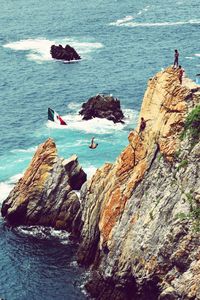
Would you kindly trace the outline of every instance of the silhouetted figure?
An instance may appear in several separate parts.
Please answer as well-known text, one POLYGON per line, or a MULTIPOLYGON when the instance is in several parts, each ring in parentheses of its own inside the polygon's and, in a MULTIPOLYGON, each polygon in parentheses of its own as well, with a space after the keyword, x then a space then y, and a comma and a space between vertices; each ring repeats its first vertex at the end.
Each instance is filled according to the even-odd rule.
POLYGON ((173 68, 177 68, 178 66, 179 57, 179 53, 177 49, 175 49, 174 52, 175 52, 174 55, 174 63, 173 68))
POLYGON ((144 132, 144 130, 146 127, 146 122, 143 117, 141 117, 141 121, 139 131, 140 134, 143 130, 144 132))
POLYGON ((97 148, 98 145, 99 144, 94 142, 95 137, 94 136, 91 140, 91 144, 89 146, 90 149, 94 149, 97 148))
POLYGON ((179 71, 178 76, 180 84, 182 84, 182 80, 184 71, 180 65, 179 68, 178 73, 179 71))

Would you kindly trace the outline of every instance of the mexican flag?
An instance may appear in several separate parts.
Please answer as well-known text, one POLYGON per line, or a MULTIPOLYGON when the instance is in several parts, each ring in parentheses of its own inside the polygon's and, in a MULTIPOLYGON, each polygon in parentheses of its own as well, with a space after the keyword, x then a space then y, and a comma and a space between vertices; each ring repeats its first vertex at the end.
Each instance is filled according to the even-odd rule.
POLYGON ((50 108, 48 108, 48 120, 49 120, 56 123, 60 125, 67 125, 67 124, 61 117, 57 112, 50 108))

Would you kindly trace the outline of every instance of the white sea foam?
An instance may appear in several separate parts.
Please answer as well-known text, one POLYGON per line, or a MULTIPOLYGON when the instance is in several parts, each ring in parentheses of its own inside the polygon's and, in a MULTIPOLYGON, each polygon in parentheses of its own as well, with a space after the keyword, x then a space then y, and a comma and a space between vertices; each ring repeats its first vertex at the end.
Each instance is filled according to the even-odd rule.
POLYGON ((0 203, 1 203, 6 199, 13 187, 14 186, 5 182, 0 182, 0 203))
POLYGON ((17 174, 13 176, 12 175, 8 181, 10 184, 14 184, 18 182, 18 181, 21 177, 22 179, 23 173, 18 173, 20 174, 17 174))
POLYGON ((134 17, 130 15, 129 16, 125 16, 125 17, 114 22, 112 22, 108 25, 113 25, 120 26, 125 23, 134 19, 134 17))
POLYGON ((147 6, 145 7, 138 12, 135 16, 129 15, 128 15, 121 19, 118 19, 117 21, 109 23, 109 25, 122 26, 128 22, 132 21, 133 20, 138 16, 142 15, 145 12, 149 10, 150 6, 147 6))
POLYGON ((95 173, 97 169, 97 168, 92 165, 88 166, 87 166, 83 168, 87 175, 87 179, 90 179, 95 173))
POLYGON ((197 57, 200 57, 200 54, 196 53, 198 54, 193 54, 197 57))
POLYGON ((67 105, 68 109, 77 111, 81 109, 81 107, 79 103, 73 102, 71 102, 67 105))
POLYGON ((36 152, 34 151, 38 148, 36 147, 31 147, 27 149, 14 149, 9 152, 16 153, 21 153, 19 152, 24 153, 31 153, 36 152))
POLYGON ((189 56, 184 58, 192 60, 195 58, 193 57, 191 57, 189 56))
POLYGON ((67 126, 60 125, 50 121, 47 122, 47 127, 55 129, 83 131, 87 133, 100 134, 108 134, 112 133, 116 131, 122 130, 129 124, 134 124, 139 112, 128 109, 124 109, 125 119, 125 124, 117 123, 114 124, 113 122, 106 119, 94 118, 90 120, 86 121, 84 119, 83 121, 81 116, 77 114, 69 114, 63 117, 67 124, 67 126))
POLYGON ((158 27, 167 26, 177 26, 191 24, 200 24, 200 20, 188 20, 190 21, 185 21, 169 22, 162 22, 152 23, 146 22, 148 23, 132 22, 124 22, 124 23, 119 25, 115 24, 117 26, 135 27, 158 27))
POLYGON ((28 235, 39 239, 50 240, 53 238, 63 244, 68 244, 69 242, 69 233, 63 230, 56 230, 50 227, 40 226, 20 226, 16 228, 17 229, 15 230, 24 235, 28 235))
POLYGON ((6 199, 10 192, 13 188, 14 186, 23 175, 23 173, 20 173, 10 177, 9 179, 4 182, 0 182, 0 203, 1 203, 6 199))
POLYGON ((16 51, 25 51, 29 52, 26 55, 27 59, 34 61, 38 63, 49 61, 53 60, 50 54, 50 49, 52 44, 62 44, 64 45, 69 44, 73 47, 75 48, 82 58, 86 57, 86 53, 87 54, 95 50, 103 47, 104 46, 100 43, 94 42, 85 42, 79 41, 75 39, 69 38, 62 38, 58 40, 50 40, 43 38, 38 38, 34 39, 30 39, 22 40, 14 42, 11 42, 3 46, 6 48, 9 48, 16 51))

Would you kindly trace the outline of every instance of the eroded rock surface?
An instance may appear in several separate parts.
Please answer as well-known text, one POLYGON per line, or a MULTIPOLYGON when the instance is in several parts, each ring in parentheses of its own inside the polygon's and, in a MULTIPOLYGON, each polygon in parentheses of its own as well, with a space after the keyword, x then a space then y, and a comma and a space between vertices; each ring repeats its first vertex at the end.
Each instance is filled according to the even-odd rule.
POLYGON ((72 190, 76 189, 80 189, 82 185, 86 180, 86 175, 78 163, 76 155, 66 160, 58 157, 56 147, 54 142, 52 139, 48 139, 47 141, 39 146, 30 164, 23 177, 21 178, 2 205, 2 215, 11 225, 41 225, 52 226, 56 228, 64 228, 70 231, 76 221, 76 217, 75 217, 80 205, 77 194, 72 190))
POLYGON ((180 85, 176 71, 169 67, 150 80, 143 101, 140 116, 147 120, 147 125, 144 131, 138 134, 140 123, 137 129, 129 134, 129 144, 118 158, 114 164, 105 164, 102 168, 98 169, 92 179, 85 184, 81 204, 83 225, 81 234, 82 240, 78 253, 79 262, 92 266, 97 269, 87 286, 92 296, 99 299, 200 299, 200 267, 199 234, 194 232, 195 222, 195 217, 190 217, 192 208, 194 216, 199 207, 197 201, 199 194, 198 188, 200 184, 200 143, 192 151, 189 141, 181 142, 179 138, 187 113, 200 101, 199 91, 200 87, 190 88, 188 86, 180 85), (187 216, 183 221, 178 215, 187 216))
POLYGON ((120 101, 111 96, 100 95, 96 95, 98 96, 91 97, 87 102, 82 104, 82 109, 79 113, 82 115, 84 120, 88 120, 96 117, 101 118, 105 118, 109 120, 111 120, 115 123, 119 122, 123 123, 124 116, 122 110, 121 111, 120 101))

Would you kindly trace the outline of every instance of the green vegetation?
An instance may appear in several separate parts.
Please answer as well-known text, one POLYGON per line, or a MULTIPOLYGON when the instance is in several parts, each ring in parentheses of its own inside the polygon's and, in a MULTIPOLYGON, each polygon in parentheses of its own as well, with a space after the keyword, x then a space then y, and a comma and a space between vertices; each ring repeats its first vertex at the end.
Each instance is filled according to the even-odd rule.
POLYGON ((158 160, 160 163, 161 158, 163 157, 162 153, 159 153, 158 156, 158 160))
POLYGON ((180 149, 176 151, 175 154, 175 158, 178 158, 181 153, 181 149, 180 149))
POLYGON ((182 168, 184 168, 188 165, 188 161, 186 160, 182 160, 179 164, 177 168, 177 172, 178 171, 182 168))
POLYGON ((153 215, 153 211, 150 211, 149 214, 150 219, 153 220, 154 219, 153 215))
POLYGON ((177 218, 179 218, 181 220, 185 220, 187 219, 192 221, 193 225, 193 230, 196 232, 200 232, 200 206, 198 202, 194 199, 192 194, 190 193, 185 193, 187 200, 189 203, 190 209, 189 213, 186 214, 182 212, 178 214, 177 213, 177 218))
POLYGON ((183 132, 181 134, 180 138, 183 139, 188 135, 192 140, 192 144, 194 145, 199 141, 200 137, 200 105, 198 105, 189 113, 186 119, 183 132))

